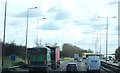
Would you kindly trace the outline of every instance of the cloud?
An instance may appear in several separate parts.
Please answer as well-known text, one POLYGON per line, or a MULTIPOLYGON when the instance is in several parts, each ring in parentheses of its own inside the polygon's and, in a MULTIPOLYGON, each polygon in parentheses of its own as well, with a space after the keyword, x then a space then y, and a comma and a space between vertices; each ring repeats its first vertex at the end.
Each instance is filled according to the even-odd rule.
POLYGON ((90 34, 94 31, 88 30, 90 31, 85 30, 87 31, 84 31, 81 33, 86 34, 90 34))
POLYGON ((89 25, 90 23, 86 21, 87 22, 83 22, 83 20, 74 20, 73 23, 74 21, 75 25, 89 25))
POLYGON ((90 26, 92 27, 105 29, 106 28, 106 24, 105 23, 101 24, 97 23, 94 23, 90 26))
POLYGON ((22 19, 21 20, 19 19, 20 20, 17 19, 13 20, 7 24, 12 27, 15 26, 15 27, 20 26, 26 24, 26 20, 22 19))
POLYGON ((55 20, 64 20, 70 18, 70 14, 66 11, 61 11, 57 13, 55 17, 55 20))
POLYGON ((60 30, 61 29, 58 25, 57 23, 50 21, 52 22, 49 22, 41 27, 42 30, 60 30))
POLYGON ((110 5, 114 5, 119 3, 117 1, 113 1, 108 3, 110 5))
POLYGON ((77 25, 91 25, 95 24, 99 21, 97 17, 98 17, 98 13, 94 14, 93 16, 85 18, 86 19, 80 19, 74 20, 74 23, 77 25), (83 21, 84 21, 84 22, 83 23, 83 21))
MULTIPOLYGON (((43 12, 39 10, 31 10, 33 9, 29 10, 28 17, 30 18, 37 17, 45 15, 41 13, 43 12)), ((10 16, 20 18, 27 18, 27 11, 22 11, 24 12, 20 12, 17 14, 10 14, 10 16)))
POLYGON ((61 11, 61 8, 57 7, 58 6, 54 6, 50 8, 50 10, 49 8, 47 12, 56 12, 61 11))
POLYGON ((86 49, 90 49, 89 48, 94 51, 94 47, 93 38, 92 40, 90 36, 89 38, 85 38, 77 41, 75 41, 75 45, 76 44, 80 46, 80 48, 86 49), (83 43, 83 41, 84 41, 84 42, 83 43))
POLYGON ((93 22, 97 22, 98 20, 98 16, 99 16, 97 12, 90 20, 93 22))
MULTIPOLYGON (((48 19, 44 22, 45 21, 41 21, 41 27, 39 27, 40 30, 40 28, 43 30, 39 32, 39 38, 42 38, 42 41, 46 43, 47 42, 56 42, 57 40, 57 43, 69 43, 77 45, 79 45, 83 48, 87 49, 89 48, 93 50, 94 50, 94 40, 97 38, 92 38, 95 34, 94 35, 90 33, 93 31, 93 33, 98 33, 100 32, 99 29, 93 30, 95 29, 90 26, 94 26, 97 28, 105 28, 106 24, 106 19, 98 19, 97 17, 99 12, 102 16, 102 13, 106 15, 113 15, 117 13, 117 5, 115 8, 115 2, 113 2, 105 0, 92 0, 94 1, 86 0, 76 0, 78 1, 70 0, 71 1, 67 0, 68 1, 62 0, 58 1, 54 0, 49 2, 50 1, 44 0, 35 0, 37 1, 31 0, 25 0, 20 1, 12 0, 12 2, 10 1, 8 2, 7 19, 7 24, 8 24, 6 33, 7 41, 11 41, 15 40, 18 43, 25 44, 25 32, 27 13, 27 9, 33 7, 38 6, 38 9, 30 9, 29 12, 29 29, 28 40, 30 43, 29 42, 28 47, 30 46, 34 46, 34 42, 33 42, 36 38, 37 33, 36 28, 37 20, 39 16, 40 18, 44 17, 48 19), (47 21, 47 24, 43 24, 46 23, 47 21)), ((110 26, 109 26, 109 38, 114 38, 113 36, 117 36, 115 35, 110 35, 111 34, 117 33, 114 26, 112 25, 110 26)), ((0 20, 3 21, 4 11, 4 0, 2 5, 0 5, 1 10, 0 15, 1 15, 0 20)), ((103 45, 102 46, 104 50, 105 42, 105 30, 102 30, 103 34, 103 38, 102 41, 103 45)), ((113 41, 114 39, 109 39, 109 43, 113 43, 113 41)), ((3 28, 0 29, 1 35, 2 35, 3 28)), ((109 24, 113 24, 111 22, 111 20, 109 20, 109 24)), ((3 27, 2 23, 2 21, 0 26, 3 27)), ((114 46, 113 44, 111 47, 114 46)))

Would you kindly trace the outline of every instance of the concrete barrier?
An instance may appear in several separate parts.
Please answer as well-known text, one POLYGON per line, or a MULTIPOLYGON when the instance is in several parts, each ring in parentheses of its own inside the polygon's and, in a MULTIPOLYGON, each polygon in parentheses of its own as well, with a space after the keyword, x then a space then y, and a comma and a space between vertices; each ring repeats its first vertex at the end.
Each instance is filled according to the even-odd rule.
POLYGON ((120 62, 118 62, 118 66, 120 67, 120 62))

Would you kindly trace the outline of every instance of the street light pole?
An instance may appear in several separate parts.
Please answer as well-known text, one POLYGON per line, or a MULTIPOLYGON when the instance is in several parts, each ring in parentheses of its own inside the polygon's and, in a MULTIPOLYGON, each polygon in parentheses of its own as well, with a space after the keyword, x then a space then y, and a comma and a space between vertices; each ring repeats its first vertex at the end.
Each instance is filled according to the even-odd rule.
POLYGON ((98 37, 98 33, 97 35, 95 45, 95 54, 97 54, 98 50, 97 52, 98 48, 97 50, 98 47, 97 44, 98 46, 98 40, 99 42, 98 37))
POLYGON ((5 2, 5 11, 4 24, 4 31, 3 38, 2 51, 2 67, 4 65, 5 53, 5 37, 6 25, 6 18, 7 6, 7 0, 5 2))
MULTIPOLYGON (((95 49, 94 50, 96 56, 96 52, 97 50, 96 51, 97 47, 97 43, 96 45, 97 41, 96 39, 94 41, 95 46, 94 44, 95 49)), ((95 31, 95 26, 94 29, 95 31)), ((96 38, 96 37, 92 37, 95 38, 96 38)), ((93 32, 93 34, 94 34, 94 33, 93 32)))
POLYGON ((106 17, 106 65, 107 63, 107 57, 108 45, 108 17, 106 17))
POLYGON ((28 19, 29 13, 29 9, 33 9, 38 8, 36 7, 34 8, 28 8, 27 13, 27 19, 26 32, 26 55, 25 62, 27 62, 27 43, 28 31, 28 19))
POLYGON ((37 38, 36 43, 37 45, 35 46, 39 46, 38 41, 38 28, 39 20, 43 20, 47 18, 41 18, 43 19, 38 19, 37 22, 37 38))
MULTIPOLYGON (((97 37, 95 44, 95 54, 97 54, 97 46, 99 39, 98 41, 99 34, 97 34, 97 35, 96 39, 97 37)), ((94 26, 94 30, 97 29, 99 28, 95 28, 94 26)))
POLYGON ((110 17, 102 17, 98 16, 98 18, 106 18, 106 65, 107 63, 107 58, 108 46, 108 18, 116 18, 116 16, 110 17))
POLYGON ((101 53, 101 27, 100 29, 100 55, 101 53))

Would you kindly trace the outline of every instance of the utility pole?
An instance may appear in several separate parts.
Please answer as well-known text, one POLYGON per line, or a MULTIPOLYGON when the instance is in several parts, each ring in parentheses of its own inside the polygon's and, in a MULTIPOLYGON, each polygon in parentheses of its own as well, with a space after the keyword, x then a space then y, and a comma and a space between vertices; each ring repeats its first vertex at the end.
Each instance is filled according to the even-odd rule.
POLYGON ((110 17, 102 17, 98 16, 98 18, 106 18, 106 65, 107 63, 107 58, 108 46, 108 18, 116 18, 116 16, 110 17))
POLYGON ((34 9, 38 7, 33 7, 35 8, 28 8, 27 13, 27 19, 26 32, 26 51, 25 62, 27 62, 27 48, 28 42, 27 44, 28 36, 28 24, 29 12, 30 9, 34 9))
POLYGON ((6 32, 5 34, 6 30, 6 18, 7 6, 7 0, 5 2, 5 11, 4 24, 4 31, 3 38, 2 51, 2 67, 4 65, 5 55, 5 36, 6 32))
MULTIPOLYGON (((37 22, 37 38, 36 42, 37 46, 39 46, 38 39, 38 30, 39 20, 45 20, 47 18, 41 18, 43 19, 38 19, 37 22)), ((42 42, 40 38, 40 47, 42 42)))
POLYGON ((100 29, 100 55, 101 53, 101 27, 100 29))

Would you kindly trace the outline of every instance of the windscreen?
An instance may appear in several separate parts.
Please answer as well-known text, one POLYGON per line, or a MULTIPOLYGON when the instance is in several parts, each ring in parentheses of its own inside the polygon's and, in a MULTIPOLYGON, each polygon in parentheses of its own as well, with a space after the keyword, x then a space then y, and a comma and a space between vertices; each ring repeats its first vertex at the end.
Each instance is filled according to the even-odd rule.
POLYGON ((75 66, 76 68, 76 65, 74 64, 68 64, 68 66, 75 66))
POLYGON ((100 60, 98 57, 89 57, 88 60, 89 64, 91 65, 95 64, 93 65, 99 64, 100 60))

